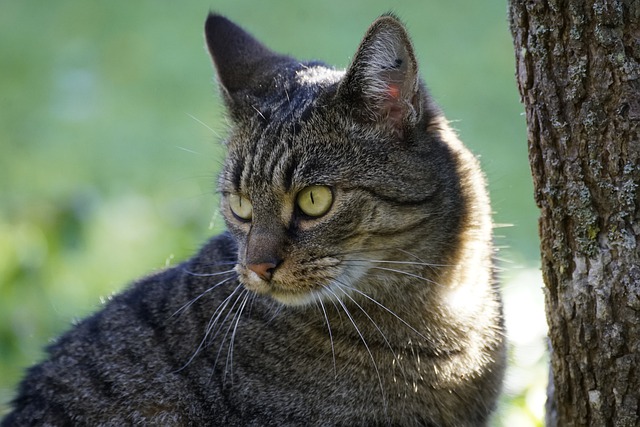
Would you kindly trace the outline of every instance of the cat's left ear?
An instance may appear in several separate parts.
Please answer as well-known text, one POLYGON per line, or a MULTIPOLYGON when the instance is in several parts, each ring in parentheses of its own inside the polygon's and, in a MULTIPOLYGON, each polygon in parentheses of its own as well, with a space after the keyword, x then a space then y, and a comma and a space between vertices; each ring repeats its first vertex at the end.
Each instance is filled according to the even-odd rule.
POLYGON ((359 47, 339 89, 338 94, 350 103, 360 103, 358 110, 366 112, 366 119, 383 125, 402 138, 408 126, 415 125, 421 116, 420 85, 416 60, 411 42, 403 24, 393 15, 385 15, 376 20, 369 29, 359 47))

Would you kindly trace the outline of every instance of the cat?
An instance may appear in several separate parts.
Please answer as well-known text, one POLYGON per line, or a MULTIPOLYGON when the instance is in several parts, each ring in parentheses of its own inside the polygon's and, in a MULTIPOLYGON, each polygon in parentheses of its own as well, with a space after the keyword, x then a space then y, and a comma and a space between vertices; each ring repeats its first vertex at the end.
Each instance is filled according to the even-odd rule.
POLYGON ((232 127, 226 141, 227 155, 218 183, 227 231, 211 239, 191 260, 142 279, 60 337, 48 349, 48 358, 28 370, 2 426, 47 425, 331 425, 482 426, 488 423, 500 393, 505 369, 506 345, 501 298, 495 276, 490 204, 478 160, 462 145, 420 79, 414 50, 404 25, 392 14, 383 15, 369 27, 347 70, 337 70, 317 61, 303 62, 274 52, 222 15, 210 14, 205 23, 205 36, 232 127))

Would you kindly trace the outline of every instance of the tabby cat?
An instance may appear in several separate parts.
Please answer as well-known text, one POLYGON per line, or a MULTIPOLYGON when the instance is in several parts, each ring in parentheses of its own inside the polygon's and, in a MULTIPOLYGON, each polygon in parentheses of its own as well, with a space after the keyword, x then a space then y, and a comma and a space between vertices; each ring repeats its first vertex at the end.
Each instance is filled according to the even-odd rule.
POLYGON ((392 15, 382 16, 371 25, 346 71, 335 70, 319 62, 304 62, 273 52, 225 17, 210 13, 205 26, 206 41, 215 66, 232 127, 226 142, 228 153, 219 181, 222 210, 229 231, 211 239, 193 259, 141 280, 107 303, 99 312, 79 323, 50 346, 48 359, 30 369, 2 426, 47 425, 331 425, 486 426, 499 394, 505 366, 505 343, 501 301, 494 276, 491 211, 482 173, 474 156, 462 146, 419 78, 413 47, 403 25, 392 15))

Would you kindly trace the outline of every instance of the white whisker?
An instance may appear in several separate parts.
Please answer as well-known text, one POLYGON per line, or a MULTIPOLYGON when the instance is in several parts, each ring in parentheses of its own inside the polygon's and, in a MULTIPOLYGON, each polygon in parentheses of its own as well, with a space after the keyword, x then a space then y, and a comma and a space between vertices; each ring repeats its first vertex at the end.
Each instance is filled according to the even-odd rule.
POLYGON ((401 270, 383 267, 372 266, 371 269, 381 270, 386 271, 393 272, 411 277, 430 283, 438 286, 443 287, 444 286, 435 281, 416 274, 411 273, 401 270))
POLYGON ((203 338, 198 346, 184 366, 177 370, 178 372, 184 369, 191 363, 204 347, 211 332, 217 323, 220 317, 228 305, 230 300, 236 292, 243 285, 238 285, 219 305, 216 309, 212 314, 210 318, 206 329, 203 338))
MULTIPOLYGON (((234 271, 233 269, 220 272, 210 273, 197 273, 189 271, 190 270, 183 269, 183 271, 187 274, 191 276, 198 277, 211 277, 229 273, 234 271)), ((230 264, 234 264, 235 266, 235 262, 233 263, 228 263, 230 264)))
POLYGON ((376 373, 382 397, 384 406, 386 412, 387 404, 384 389, 381 376, 376 362, 372 352, 363 335, 345 304, 342 301, 331 289, 327 288, 325 289, 333 295, 338 303, 342 308, 345 313, 351 322, 360 338, 372 362, 373 367, 376 373))
POLYGON ((400 261, 385 260, 363 259, 347 259, 346 262, 369 262, 376 263, 393 264, 414 265, 418 266, 437 267, 451 267, 451 265, 441 264, 436 264, 424 262, 400 261))
POLYGON ((205 127, 207 129, 213 133, 215 137, 222 139, 221 135, 217 132, 211 127, 206 124, 205 123, 194 116, 188 113, 186 113, 188 116, 205 127))
POLYGON ((273 311, 273 315, 267 320, 266 324, 268 325, 272 323, 279 315, 283 310, 286 307, 282 304, 277 304, 277 308, 275 310, 271 310, 273 311))
MULTIPOLYGON (((211 338, 212 341, 217 337, 220 332, 222 326, 228 322, 229 316, 233 313, 235 308, 239 301, 241 296, 245 295, 249 291, 245 288, 243 288, 243 291, 238 295, 222 321, 220 327, 211 338)), ((224 335, 220 341, 220 343, 213 366, 217 366, 217 362, 224 346, 223 344, 226 340, 233 325, 233 320, 232 320, 226 330, 224 335)), ((227 372, 225 367, 224 378, 225 380, 227 372)), ((235 314, 234 316, 232 319, 235 319, 235 314)))
POLYGON ((243 312, 249 298, 249 292, 245 289, 243 293, 244 296, 241 304, 238 310, 234 316, 235 318, 235 322, 233 327, 233 331, 230 340, 229 347, 227 357, 227 363, 225 369, 225 379, 227 371, 230 371, 231 381, 233 384, 233 360, 234 346, 235 338, 238 326, 243 312))
MULTIPOLYGON (((381 336, 386 344, 389 348, 394 359, 402 371, 404 376, 404 371, 401 365, 400 359, 395 352, 391 344, 384 333, 379 326, 363 307, 346 291, 342 287, 343 283, 339 283, 338 287, 350 301, 352 301, 369 320, 381 336)), ((352 288, 347 285, 348 289, 352 289, 352 288)))
POLYGON ((345 285, 350 290, 357 293, 365 298, 369 300, 393 316, 399 321, 409 328, 413 332, 425 340, 429 342, 429 339, 412 326, 406 321, 394 312, 384 305, 365 293, 358 289, 357 288, 345 285))
POLYGON ((262 119, 266 121, 267 120, 265 116, 263 114, 259 109, 252 105, 251 107, 257 112, 259 116, 263 118, 262 119))
POLYGON ((414 254, 413 253, 401 248, 395 248, 395 250, 397 250, 401 252, 411 256, 421 262, 424 262, 424 260, 418 256, 414 254))
POLYGON ((333 337, 328 316, 323 302, 321 298, 317 298, 316 300, 319 304, 324 316, 326 322, 330 340, 332 355, 333 362, 334 378, 337 379, 336 357, 335 352, 333 337))
MULTIPOLYGON (((208 288, 202 293, 185 304, 170 316, 173 317, 177 315, 180 314, 188 309, 196 302, 208 293, 225 283, 234 278, 235 277, 229 277, 208 288)), ((225 272, 221 272, 220 275, 223 274, 233 273, 235 270, 230 270, 225 272)))

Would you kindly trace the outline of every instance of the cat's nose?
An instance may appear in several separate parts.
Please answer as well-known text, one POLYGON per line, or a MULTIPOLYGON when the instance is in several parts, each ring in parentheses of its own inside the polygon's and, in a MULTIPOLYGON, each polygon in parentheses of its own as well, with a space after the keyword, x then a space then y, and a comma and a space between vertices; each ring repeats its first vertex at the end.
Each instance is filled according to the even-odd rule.
POLYGON ((273 262, 262 262, 264 263, 252 264, 247 265, 247 267, 258 275, 262 279, 266 281, 270 281, 278 265, 277 263, 273 262))

